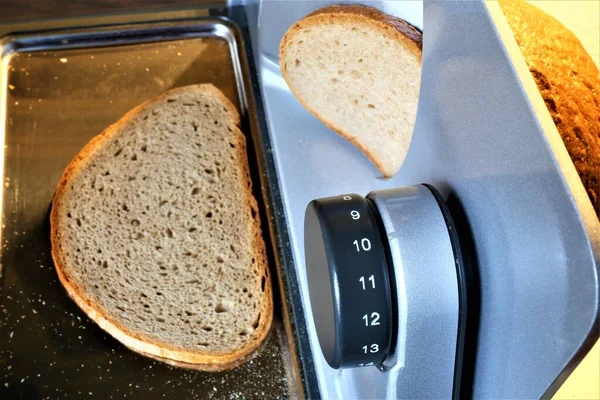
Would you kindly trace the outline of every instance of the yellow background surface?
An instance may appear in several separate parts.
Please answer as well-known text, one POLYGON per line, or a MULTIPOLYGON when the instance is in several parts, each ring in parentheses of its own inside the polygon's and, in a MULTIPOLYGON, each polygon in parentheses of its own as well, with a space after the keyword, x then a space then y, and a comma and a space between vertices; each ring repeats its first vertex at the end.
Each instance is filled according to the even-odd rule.
MULTIPOLYGON (((600 0, 529 0, 528 2, 536 6, 554 17, 570 29, 580 40, 597 65, 600 65, 600 0)), ((570 399, 595 400, 600 399, 600 341, 599 341, 555 395, 553 399, 570 399)))

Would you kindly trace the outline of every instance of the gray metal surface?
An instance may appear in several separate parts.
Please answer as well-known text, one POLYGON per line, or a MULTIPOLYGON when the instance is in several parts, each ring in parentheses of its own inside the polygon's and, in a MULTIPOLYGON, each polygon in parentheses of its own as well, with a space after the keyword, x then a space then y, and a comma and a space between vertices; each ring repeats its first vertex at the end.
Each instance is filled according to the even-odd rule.
MULTIPOLYGON (((426 1, 424 7, 424 61, 419 109, 414 136, 404 165, 396 176, 388 180, 381 179, 378 171, 356 148, 328 129, 300 106, 288 89, 277 66, 277 46, 282 35, 293 22, 325 2, 285 2, 285 14, 280 4, 266 1, 258 14, 257 50, 268 123, 271 132, 295 259, 304 303, 309 301, 303 258, 303 216, 305 207, 313 199, 351 192, 365 194, 371 191, 424 182, 431 183, 462 204, 474 239, 474 259, 479 270, 482 297, 479 338, 477 343, 466 343, 472 348, 476 346, 474 396, 482 398, 535 398, 552 392, 598 333, 598 265, 600 261, 600 227, 571 164, 564 162, 565 147, 556 142, 558 135, 544 108, 532 108, 540 94, 523 90, 524 75, 518 75, 483 1, 426 1)), ((324 398, 353 398, 368 393, 373 397, 385 397, 388 385, 385 373, 375 370, 348 374, 331 370, 321 358, 313 327, 310 335, 320 388, 324 398)), ((412 2, 391 2, 397 15, 418 15, 412 2)), ((404 16, 409 22, 422 27, 421 21, 404 16)), ((307 308, 307 323, 312 325, 312 318, 307 308)), ((398 387, 397 396, 410 389, 398 387)))
MULTIPOLYGON (((4 146, 0 158, 0 174, 3 178, 0 265, 0 398, 82 398, 94 395, 103 398, 130 396, 136 398, 286 398, 295 395, 297 388, 288 345, 291 339, 286 337, 278 306, 270 338, 254 359, 232 371, 213 373, 175 368, 139 355, 127 349, 89 320, 69 298, 57 278, 50 254, 49 229, 47 216, 51 200, 63 169, 88 141, 135 106, 173 87, 206 82, 216 84, 240 110, 247 128, 249 152, 258 132, 249 115, 254 109, 252 98, 246 98, 248 72, 245 67, 239 32, 234 24, 215 19, 194 20, 64 31, 7 37, 0 40, 0 137, 4 146)), ((249 153, 250 165, 255 167, 257 154, 249 153)), ((253 179, 259 174, 253 169, 253 179)))
MULTIPOLYGON (((398 337, 395 350, 386 364, 393 366, 378 379, 386 382, 385 393, 379 388, 369 393, 369 387, 358 387, 354 395, 361 398, 416 399, 434 398, 443 399, 452 399, 453 389, 459 309, 458 287, 455 257, 445 221, 439 206, 432 194, 425 186, 419 185, 372 192, 369 196, 379 211, 390 247, 395 276, 398 312, 398 337)), ((355 371, 356 378, 360 380, 360 371, 355 371)))

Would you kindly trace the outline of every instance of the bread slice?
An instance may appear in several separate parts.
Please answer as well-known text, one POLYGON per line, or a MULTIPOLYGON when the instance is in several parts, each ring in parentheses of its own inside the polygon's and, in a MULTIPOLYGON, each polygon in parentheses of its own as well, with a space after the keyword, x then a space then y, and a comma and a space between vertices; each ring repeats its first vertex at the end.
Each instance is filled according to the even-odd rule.
POLYGON ((325 7, 305 17, 293 25, 284 36, 280 45, 280 64, 281 72, 292 92, 303 106, 330 128, 349 140, 365 153, 386 177, 391 177, 399 170, 407 153, 415 123, 420 85, 422 58, 422 33, 404 21, 367 6, 352 5, 325 7))
POLYGON ((88 143, 67 167, 54 197, 51 218, 52 253, 58 275, 67 292, 91 319, 126 346, 138 352, 177 363, 195 364, 202 369, 224 369, 249 356, 267 336, 272 320, 273 309, 271 287, 256 201, 251 192, 245 138, 238 127, 240 118, 233 104, 213 85, 195 85, 172 90, 137 107, 88 143))

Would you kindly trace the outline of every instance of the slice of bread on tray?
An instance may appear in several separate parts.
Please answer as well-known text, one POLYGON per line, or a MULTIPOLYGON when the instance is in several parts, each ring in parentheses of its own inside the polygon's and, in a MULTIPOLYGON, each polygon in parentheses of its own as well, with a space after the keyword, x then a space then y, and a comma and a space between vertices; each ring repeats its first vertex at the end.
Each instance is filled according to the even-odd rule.
POLYGON ((251 189, 245 138, 239 128, 240 118, 234 105, 214 86, 207 84, 174 89, 137 107, 88 143, 67 167, 56 192, 51 213, 51 231, 52 253, 58 275, 67 292, 91 319, 126 346, 138 352, 174 363, 191 364, 199 369, 216 370, 232 367, 252 354, 267 336, 272 322, 273 303, 265 249, 256 202, 251 189))
POLYGON ((422 33, 406 22, 371 7, 356 5, 327 6, 305 17, 293 25, 284 36, 280 45, 280 64, 281 72, 292 92, 303 106, 326 125, 347 139, 364 152, 386 177, 394 175, 402 165, 409 147, 415 123, 420 86, 422 58, 422 33))

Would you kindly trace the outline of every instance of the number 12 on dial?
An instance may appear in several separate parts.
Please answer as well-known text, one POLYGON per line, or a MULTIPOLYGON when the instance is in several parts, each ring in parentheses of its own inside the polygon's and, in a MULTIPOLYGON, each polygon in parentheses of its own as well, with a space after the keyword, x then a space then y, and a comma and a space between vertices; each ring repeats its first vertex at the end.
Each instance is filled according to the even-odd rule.
POLYGON ((369 321, 369 315, 367 314, 364 315, 363 318, 365 321, 365 325, 368 326, 373 326, 380 325, 379 318, 380 320, 380 316, 379 313, 375 312, 371 313, 371 321, 369 321))

